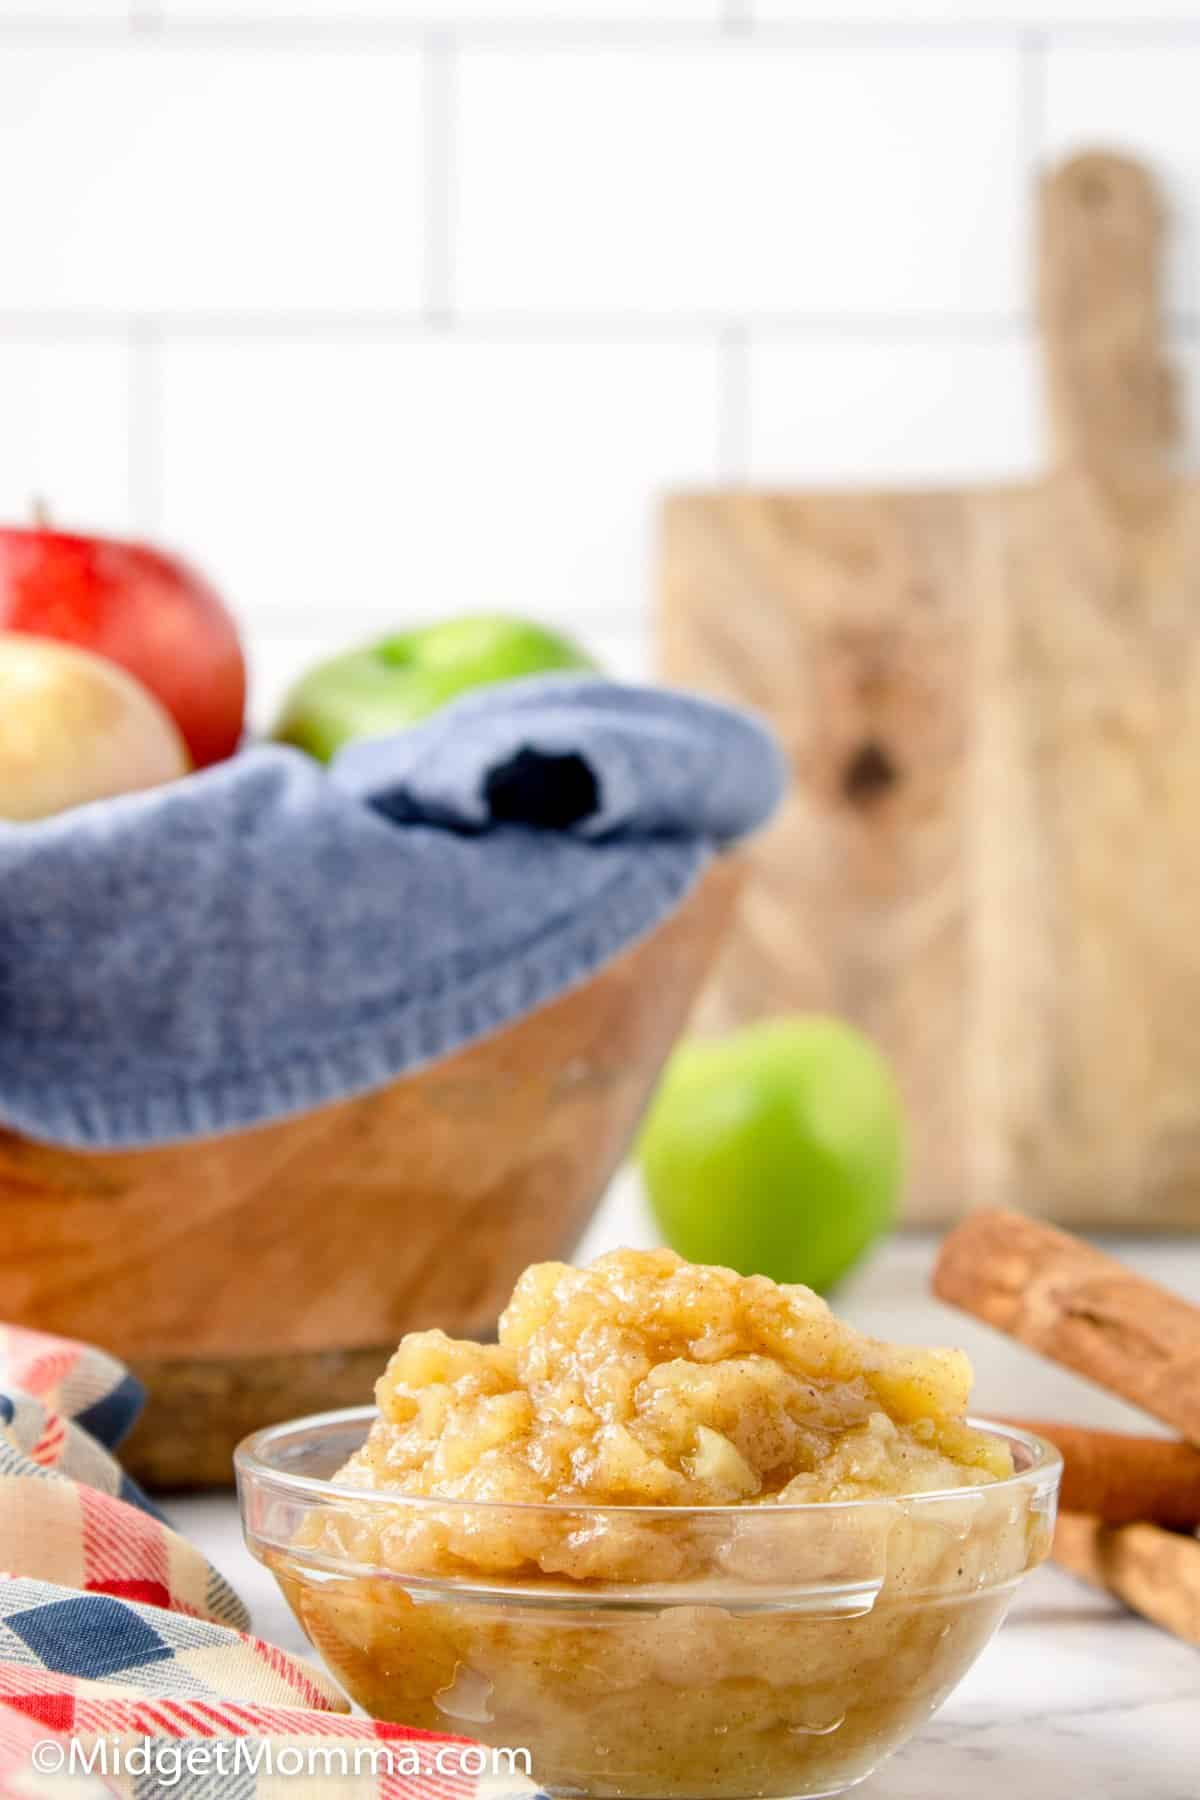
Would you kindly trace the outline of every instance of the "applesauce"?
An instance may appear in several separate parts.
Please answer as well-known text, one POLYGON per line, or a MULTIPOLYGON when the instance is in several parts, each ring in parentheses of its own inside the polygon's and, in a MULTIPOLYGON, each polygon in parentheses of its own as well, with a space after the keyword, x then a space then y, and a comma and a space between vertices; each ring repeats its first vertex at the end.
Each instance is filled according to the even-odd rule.
POLYGON ((613 1253, 584 1270, 541 1264, 521 1277, 493 1345, 456 1342, 435 1331, 403 1340, 377 1386, 378 1417, 330 1483, 328 1502, 309 1505, 288 1537, 246 1524, 314 1644, 357 1702, 377 1717, 532 1750, 537 1777, 560 1792, 634 1797, 832 1794, 862 1778, 941 1703, 1001 1620, 1016 1580, 1048 1553, 1057 1472, 1032 1441, 974 1428, 966 1418, 972 1371, 961 1352, 892 1347, 852 1330, 809 1290, 686 1263, 669 1251, 613 1253))

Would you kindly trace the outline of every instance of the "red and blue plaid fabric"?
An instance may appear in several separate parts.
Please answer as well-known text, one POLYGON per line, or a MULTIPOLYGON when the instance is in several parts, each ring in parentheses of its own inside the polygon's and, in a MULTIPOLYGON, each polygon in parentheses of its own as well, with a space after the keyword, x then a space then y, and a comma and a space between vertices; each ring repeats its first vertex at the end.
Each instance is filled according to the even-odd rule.
POLYGON ((369 1800, 532 1800, 538 1790, 519 1776, 474 1775, 472 1758, 454 1756, 468 1742, 350 1717, 344 1696, 321 1670, 252 1636, 242 1601, 199 1551, 180 1537, 123 1472, 111 1452, 137 1415, 141 1389, 120 1365, 90 1347, 0 1326, 0 1800, 39 1800, 69 1793, 74 1800, 173 1794, 187 1800, 369 1800))

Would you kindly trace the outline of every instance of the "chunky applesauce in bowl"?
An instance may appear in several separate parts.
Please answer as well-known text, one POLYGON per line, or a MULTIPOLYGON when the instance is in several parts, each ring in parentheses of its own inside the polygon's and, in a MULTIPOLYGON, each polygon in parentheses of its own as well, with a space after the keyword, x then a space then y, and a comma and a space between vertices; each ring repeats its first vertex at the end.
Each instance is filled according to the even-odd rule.
POLYGON ((893 1347, 851 1330, 814 1293, 653 1252, 615 1252, 586 1269, 540 1264, 521 1277, 492 1346, 418 1333, 403 1340, 376 1388, 378 1409, 327 1415, 260 1432, 239 1449, 237 1465, 247 1543, 271 1568, 310 1640, 353 1699, 375 1717, 531 1752, 536 1776, 560 1795, 702 1800, 835 1794, 869 1775, 949 1694, 1003 1618, 1018 1580, 1048 1555, 1060 1466, 1057 1452, 1031 1436, 967 1420, 971 1370, 960 1352, 893 1347))

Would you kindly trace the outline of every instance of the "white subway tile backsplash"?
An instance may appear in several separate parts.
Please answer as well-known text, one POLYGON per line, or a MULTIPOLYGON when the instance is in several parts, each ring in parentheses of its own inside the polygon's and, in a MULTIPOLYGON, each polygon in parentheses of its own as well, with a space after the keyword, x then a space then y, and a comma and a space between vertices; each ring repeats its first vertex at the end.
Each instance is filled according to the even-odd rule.
POLYGON ((757 482, 788 485, 917 484, 1011 479, 1037 469, 1043 456, 1038 374, 1032 346, 1023 339, 992 343, 961 342, 948 335, 933 342, 869 342, 846 339, 767 340, 752 345, 749 360, 749 474, 757 482))
MULTIPOLYGON (((1134 149, 1161 172, 1174 207, 1170 296, 1176 310, 1200 319, 1200 139, 1193 130, 1200 66, 1199 0, 745 0, 0 0, 0 178, 7 238, 0 302, 0 513, 19 516, 39 492, 65 524, 163 533, 208 567, 247 621, 261 723, 301 667, 388 624, 489 607, 531 611, 580 633, 619 675, 649 675, 650 528, 659 489, 728 478, 819 486, 1012 480, 1041 465, 1044 453, 1035 353, 1019 322, 1029 309, 1030 151, 1057 156, 1096 141, 1134 149)), ((1200 347, 1189 343, 1180 361, 1200 389, 1200 347)))
POLYGON ((75 308, 134 313, 412 307, 421 299, 424 248, 423 67, 417 50, 309 51, 170 49, 149 41, 124 47, 50 48, 9 45, 0 58, 0 177, 6 240, 2 301, 7 308, 75 308))
POLYGON ((1163 183, 1171 209, 1168 261, 1170 304, 1193 313, 1200 307, 1200 236, 1196 231, 1200 194, 1200 133, 1197 129, 1197 96, 1200 92, 1200 41, 1191 45, 1065 47, 1053 50, 1047 60, 1045 87, 1046 152, 1057 157, 1084 148, 1104 147, 1132 151, 1147 160, 1163 183))
POLYGON ((1019 55, 1000 49, 811 49, 715 45, 464 49, 458 72, 457 297, 467 311, 547 310, 911 315, 1007 313, 1022 305, 1025 184, 1018 147, 1019 55))
POLYGON ((649 538, 655 492, 668 484, 716 479, 719 434, 718 357, 709 343, 503 342, 434 337, 384 342, 170 343, 163 352, 163 530, 204 565, 256 628, 324 634, 341 643, 389 626, 474 610, 517 610, 563 624, 624 632, 640 625, 649 582, 649 538))
POLYGON ((123 343, 0 340, 0 518, 13 522, 31 517, 34 503, 40 501, 52 518, 68 529, 98 529, 121 534, 130 529, 129 458, 130 358, 123 343))

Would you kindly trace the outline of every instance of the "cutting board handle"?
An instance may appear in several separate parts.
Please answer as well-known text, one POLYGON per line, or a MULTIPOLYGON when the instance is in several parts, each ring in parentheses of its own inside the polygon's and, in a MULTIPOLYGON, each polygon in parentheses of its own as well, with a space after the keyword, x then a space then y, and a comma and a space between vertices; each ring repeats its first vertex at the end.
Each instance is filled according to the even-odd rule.
POLYGON ((1047 399, 1054 457, 1058 466, 1087 467, 1106 478, 1155 479, 1167 471, 1180 436, 1176 385, 1164 354, 1161 309, 1161 252, 1165 214, 1155 183, 1141 163, 1114 153, 1092 150, 1078 155, 1044 175, 1040 190, 1038 309, 1045 363, 1047 399))

